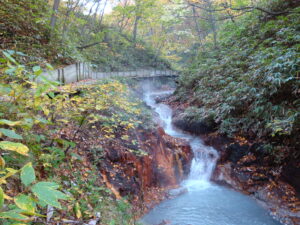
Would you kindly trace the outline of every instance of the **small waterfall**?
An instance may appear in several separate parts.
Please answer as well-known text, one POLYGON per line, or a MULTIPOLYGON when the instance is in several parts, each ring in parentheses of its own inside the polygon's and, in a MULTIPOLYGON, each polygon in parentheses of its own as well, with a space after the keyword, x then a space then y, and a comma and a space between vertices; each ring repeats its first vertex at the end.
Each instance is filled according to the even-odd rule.
POLYGON ((218 154, 216 150, 214 148, 206 146, 203 143, 200 138, 197 138, 197 137, 190 141, 190 145, 194 153, 194 158, 192 161, 190 172, 188 179, 184 182, 184 186, 185 186, 191 189, 202 189, 207 187, 210 186, 210 179, 213 173, 218 158, 218 154))
POLYGON ((189 143, 194 153, 194 158, 192 161, 190 172, 188 179, 183 182, 183 186, 187 187, 190 190, 207 188, 211 185, 209 181, 215 168, 216 162, 218 158, 218 154, 216 150, 210 147, 204 145, 200 138, 183 132, 176 129, 172 124, 172 109, 168 106, 164 104, 157 104, 155 101, 155 97, 161 95, 171 93, 173 93, 169 91, 159 92, 151 91, 148 87, 143 90, 147 90, 144 96, 144 100, 148 106, 149 106, 158 114, 159 118, 159 122, 164 129, 167 134, 174 137, 186 139, 189 143))
POLYGON ((195 136, 183 132, 175 128, 172 124, 172 110, 169 106, 155 103, 155 97, 161 94, 165 94, 168 92, 158 92, 148 87, 145 91, 144 100, 156 113, 156 118, 167 134, 174 137, 184 139, 188 141, 194 153, 194 158, 192 162, 188 179, 182 182, 182 188, 189 191, 173 199, 166 200, 157 206, 141 219, 142 224, 149 225, 160 224, 164 221, 170 221, 172 225, 280 225, 270 217, 262 208, 258 206, 254 200, 224 187, 213 184, 210 180, 214 170, 218 156, 217 152, 214 148, 204 145, 201 139, 195 136))

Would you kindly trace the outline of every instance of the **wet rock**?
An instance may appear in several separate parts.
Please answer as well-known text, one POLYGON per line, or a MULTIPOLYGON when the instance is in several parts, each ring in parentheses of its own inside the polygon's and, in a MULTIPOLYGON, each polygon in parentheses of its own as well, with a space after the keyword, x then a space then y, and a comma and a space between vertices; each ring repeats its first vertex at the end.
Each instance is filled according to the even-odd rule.
POLYGON ((252 180, 257 181, 267 181, 269 179, 265 174, 259 173, 254 173, 251 177, 252 180))
POLYGON ((237 143, 234 143, 227 147, 226 151, 228 152, 228 160, 234 163, 235 164, 243 157, 249 153, 249 146, 247 145, 241 145, 237 143))
POLYGON ((255 156, 261 157, 265 157, 267 154, 268 156, 268 152, 265 150, 264 145, 263 143, 255 143, 251 145, 249 149, 250 152, 254 153, 255 156))
POLYGON ((213 147, 220 152, 222 152, 226 151, 226 146, 234 142, 232 138, 228 138, 228 137, 224 135, 214 134, 216 133, 207 135, 204 137, 203 138, 205 145, 208 145, 213 147))
POLYGON ((233 187, 237 190, 242 190, 242 186, 240 184, 237 179, 235 179, 233 175, 232 176, 233 170, 231 164, 231 163, 226 162, 228 163, 222 164, 218 164, 216 168, 212 177, 212 180, 217 183, 221 185, 223 185, 233 187))
POLYGON ((215 131, 216 129, 217 124, 213 121, 209 119, 204 120, 200 121, 192 121, 187 118, 184 117, 183 114, 179 114, 173 118, 173 124, 180 129, 190 133, 198 135, 203 134, 207 134, 215 131))
POLYGON ((162 222, 157 225, 171 225, 171 221, 167 220, 163 220, 162 222))
POLYGON ((226 146, 231 145, 229 144, 233 143, 233 139, 227 137, 223 135, 219 135, 216 133, 211 133, 213 134, 205 135, 203 138, 205 145, 211 146, 215 148, 218 152, 219 156, 218 159, 218 163, 223 164, 221 163, 225 163, 228 159, 229 155, 229 153, 226 146))
POLYGON ((167 194, 167 197, 170 198, 174 198, 179 196, 188 192, 188 189, 184 187, 180 187, 182 188, 173 189, 169 190, 167 194))
POLYGON ((293 186, 297 192, 297 193, 300 198, 300 162, 296 162, 296 160, 292 160, 283 168, 282 173, 282 178, 293 186))
POLYGON ((108 151, 106 155, 108 159, 112 162, 117 162, 121 160, 121 156, 119 152, 117 151, 108 151))
POLYGON ((251 177, 252 176, 248 173, 243 172, 239 171, 235 172, 235 175, 239 182, 247 182, 251 177))
POLYGON ((165 100, 169 100, 168 99, 172 94, 173 93, 169 93, 167 94, 162 94, 156 97, 155 98, 155 102, 157 103, 161 103, 167 101, 165 100))
POLYGON ((241 166, 245 167, 246 166, 250 166, 258 162, 257 157, 252 154, 247 154, 249 155, 244 156, 238 161, 238 165, 241 166))

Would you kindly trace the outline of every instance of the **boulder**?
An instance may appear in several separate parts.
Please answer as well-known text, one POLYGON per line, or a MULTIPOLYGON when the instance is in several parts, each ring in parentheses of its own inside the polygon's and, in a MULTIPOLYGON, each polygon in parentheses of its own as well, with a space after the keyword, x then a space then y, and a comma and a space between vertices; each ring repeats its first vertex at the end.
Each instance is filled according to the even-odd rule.
POLYGON ((296 160, 292 160, 283 168, 282 172, 281 176, 282 175, 283 180, 287 181, 288 183, 294 187, 299 197, 300 197, 300 162, 297 163, 296 160))
POLYGON ((156 97, 155 96, 155 101, 156 103, 160 103, 164 102, 170 98, 170 97, 172 94, 173 93, 169 93, 161 95, 160 95, 156 97))
POLYGON ((234 163, 235 164, 243 157, 249 153, 249 146, 247 145, 241 145, 237 143, 235 143, 230 145, 229 145, 226 150, 228 153, 228 160, 234 163))
POLYGON ((200 121, 194 121, 187 118, 182 114, 179 114, 173 118, 173 124, 180 129, 190 133, 198 135, 203 134, 208 134, 215 131, 217 126, 217 124, 213 121, 210 119, 204 119, 200 121))
POLYGON ((179 196, 188 192, 188 189, 184 187, 179 187, 181 188, 172 189, 168 191, 167 196, 169 198, 174 198, 179 196))

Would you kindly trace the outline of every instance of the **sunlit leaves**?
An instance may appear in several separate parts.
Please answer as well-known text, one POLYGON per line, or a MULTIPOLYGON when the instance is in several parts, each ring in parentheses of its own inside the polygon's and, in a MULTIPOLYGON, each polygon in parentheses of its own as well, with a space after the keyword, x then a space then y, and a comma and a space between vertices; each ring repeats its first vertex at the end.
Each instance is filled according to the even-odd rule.
POLYGON ((31 213, 35 213, 36 204, 35 203, 33 199, 29 196, 23 195, 25 194, 21 194, 16 197, 15 197, 14 201, 15 203, 18 207, 26 212, 31 213))
POLYGON ((51 64, 47 63, 46 64, 47 69, 51 70, 55 70, 54 69, 51 64))
POLYGON ((21 124, 21 121, 12 121, 4 119, 1 119, 0 121, 0 125, 4 125, 3 124, 10 126, 16 126, 21 124))
POLYGON ((0 144, 0 148, 4 150, 16 152, 23 155, 27 156, 29 150, 27 146, 21 143, 17 143, 8 141, 1 141, 0 144))
MULTIPOLYGON (((5 211, 1 210, 0 216, 1 220, 6 219, 11 223, 14 221, 21 221, 17 224, 29 223, 35 216, 44 217, 37 212, 36 202, 38 201, 55 206, 61 207, 58 200, 67 198, 65 194, 57 190, 58 184, 51 182, 40 182, 36 181, 35 171, 32 165, 28 160, 42 160, 37 153, 42 142, 49 133, 47 127, 51 124, 50 120, 52 111, 58 102, 63 106, 65 98, 57 98, 58 100, 53 101, 46 95, 50 88, 54 92, 56 88, 56 83, 49 81, 44 85, 40 85, 34 82, 33 77, 41 75, 43 69, 39 66, 35 66, 27 70, 24 65, 20 65, 8 52, 1 61, 7 64, 2 71, 4 84, 0 86, 0 92, 5 95, 4 103, 1 107, 0 118, 0 138, 1 136, 0 147, 1 151, 7 151, 0 158, 0 166, 1 172, 0 183, 1 187, 0 194, 0 208, 2 207, 5 199, 10 203, 9 208, 14 210, 5 211), (10 187, 5 186, 10 182, 20 187, 11 194, 10 187), (17 153, 25 156, 29 156, 29 146, 32 151, 30 157, 23 157, 11 153, 17 153), (22 142, 15 142, 10 139, 22 140, 22 142), (15 193, 20 189, 23 193, 15 193), (11 164, 11 158, 13 158, 13 167, 11 164), (41 134, 36 133, 37 128, 41 134)), ((53 158, 57 160, 56 154, 53 158)))
POLYGON ((5 167, 5 161, 0 155, 0 170, 4 169, 5 167))
POLYGON ((6 179, 14 175, 20 171, 10 168, 6 168, 7 173, 2 173, 5 174, 5 175, 0 178, 0 185, 2 184, 6 184, 6 182, 7 184, 6 179))

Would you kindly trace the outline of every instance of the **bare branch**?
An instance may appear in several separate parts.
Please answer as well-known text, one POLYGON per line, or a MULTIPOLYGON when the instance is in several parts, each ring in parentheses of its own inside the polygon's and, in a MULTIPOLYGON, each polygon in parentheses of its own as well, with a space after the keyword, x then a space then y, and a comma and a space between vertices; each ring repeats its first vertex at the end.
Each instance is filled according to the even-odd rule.
POLYGON ((215 9, 206 8, 197 4, 196 4, 189 2, 188 3, 189 5, 194 7, 199 8, 207 12, 220 12, 230 9, 228 10, 239 11, 245 11, 250 12, 254 10, 257 10, 265 13, 270 15, 277 16, 286 14, 291 13, 298 13, 300 12, 291 11, 287 11, 275 12, 267 10, 267 9, 255 6, 248 6, 237 8, 235 8, 230 6, 224 5, 223 7, 225 8, 215 9))
POLYGON ((97 42, 83 46, 77 47, 77 49, 82 50, 96 45, 102 43, 100 42, 97 42))

